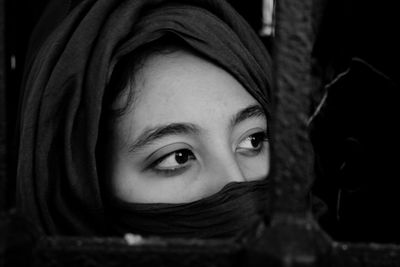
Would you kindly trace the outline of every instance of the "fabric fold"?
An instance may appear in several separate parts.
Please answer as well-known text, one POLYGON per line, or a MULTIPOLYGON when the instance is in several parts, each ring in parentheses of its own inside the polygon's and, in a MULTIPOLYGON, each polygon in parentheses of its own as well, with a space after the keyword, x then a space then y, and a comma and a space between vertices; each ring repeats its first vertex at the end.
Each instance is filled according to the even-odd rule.
POLYGON ((158 203, 154 204, 144 204, 128 203, 117 200, 111 204, 110 213, 112 233, 121 235, 128 233, 138 234, 148 236, 160 236, 200 238, 233 238, 242 236, 254 229, 256 225, 260 223, 264 220, 268 220, 269 183, 266 179, 261 181, 247 182, 235 182, 227 184, 225 187, 215 194, 203 199, 189 203, 175 204, 158 203))

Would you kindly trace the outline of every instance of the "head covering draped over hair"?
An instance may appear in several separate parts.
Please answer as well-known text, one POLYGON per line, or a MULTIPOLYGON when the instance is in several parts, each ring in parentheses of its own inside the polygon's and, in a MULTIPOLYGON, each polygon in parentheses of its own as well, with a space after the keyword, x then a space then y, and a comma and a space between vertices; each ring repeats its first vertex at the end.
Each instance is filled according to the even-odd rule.
POLYGON ((47 234, 80 235, 102 234, 104 230, 104 198, 96 164, 96 149, 104 92, 116 63, 125 55, 146 44, 162 37, 167 34, 172 34, 180 38, 191 47, 233 75, 266 110, 269 117, 270 109, 271 61, 263 45, 249 26, 228 4, 221 0, 84 0, 72 7, 67 7, 68 13, 42 43, 36 41, 37 49, 30 49, 35 53, 28 62, 23 88, 19 127, 19 143, 17 189, 17 207, 47 234))

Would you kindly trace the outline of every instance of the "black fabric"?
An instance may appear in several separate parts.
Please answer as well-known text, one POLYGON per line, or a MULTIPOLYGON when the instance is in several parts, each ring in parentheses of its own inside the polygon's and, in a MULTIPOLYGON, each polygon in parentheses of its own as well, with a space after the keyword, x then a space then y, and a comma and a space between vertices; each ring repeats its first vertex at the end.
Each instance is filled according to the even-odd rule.
POLYGON ((221 0, 181 0, 177 1, 157 0, 86 0, 75 6, 43 42, 35 42, 41 45, 36 54, 31 56, 32 62, 26 71, 20 112, 17 191, 17 208, 32 220, 47 234, 78 235, 89 235, 105 233, 104 193, 99 178, 96 157, 96 152, 104 92, 115 64, 125 55, 142 46, 167 34, 174 34, 203 55, 219 65, 232 74, 265 109, 270 118, 270 105, 271 63, 267 52, 250 27, 228 4, 221 0))
POLYGON ((258 223, 268 218, 268 208, 269 192, 268 181, 241 182, 235 182, 227 184, 221 191, 209 197, 189 203, 177 204, 136 204, 118 201, 113 203, 110 216, 111 220, 111 228, 113 233, 118 234, 131 233, 149 236, 184 237, 199 238, 225 238, 240 237, 254 229, 258 223))

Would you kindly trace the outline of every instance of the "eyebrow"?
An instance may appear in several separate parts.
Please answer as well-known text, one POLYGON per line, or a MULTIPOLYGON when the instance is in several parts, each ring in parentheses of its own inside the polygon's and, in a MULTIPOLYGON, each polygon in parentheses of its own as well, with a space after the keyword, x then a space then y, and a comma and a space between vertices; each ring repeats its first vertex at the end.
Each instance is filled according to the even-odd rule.
POLYGON ((129 152, 134 152, 153 142, 158 139, 168 136, 173 135, 180 135, 189 134, 196 135, 201 131, 198 127, 193 124, 189 123, 172 123, 166 125, 158 126, 147 129, 138 137, 134 143, 129 146, 129 152))
MULTIPOLYGON (((173 123, 165 125, 157 126, 144 130, 136 140, 135 142, 129 145, 129 152, 133 153, 152 143, 153 142, 158 139, 173 135, 198 135, 201 130, 198 126, 190 123, 173 123)), ((261 117, 266 118, 265 113, 261 106, 257 105, 251 105, 241 110, 236 114, 235 114, 230 123, 230 126, 233 127, 238 124, 248 119, 253 118, 257 118, 261 117)))
POLYGON ((264 109, 259 105, 255 104, 247 107, 243 109, 236 114, 231 121, 231 127, 235 126, 240 123, 248 119, 253 118, 265 118, 266 120, 266 115, 264 109))

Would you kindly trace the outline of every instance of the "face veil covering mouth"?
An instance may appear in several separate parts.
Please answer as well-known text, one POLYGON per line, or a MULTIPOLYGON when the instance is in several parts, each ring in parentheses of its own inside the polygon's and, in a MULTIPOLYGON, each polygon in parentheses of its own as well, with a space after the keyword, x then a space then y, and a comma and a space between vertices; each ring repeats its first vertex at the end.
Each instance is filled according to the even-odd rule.
POLYGON ((260 222, 267 219, 268 188, 268 181, 241 182, 233 182, 228 184, 217 193, 208 197, 193 202, 180 204, 139 204, 123 202, 119 200, 115 200, 111 205, 110 210, 110 222, 111 232, 117 234, 122 235, 128 233, 138 234, 148 236, 181 237, 192 238, 235 238, 243 236, 255 229, 260 222))
POLYGON ((103 106, 107 86, 115 66, 125 56, 144 46, 167 35, 173 35, 210 61, 227 71, 252 95, 265 110, 269 123, 271 118, 271 59, 263 44, 242 17, 224 0, 89 0, 75 1, 57 0, 52 2, 34 33, 27 59, 21 95, 18 126, 17 208, 47 235, 107 235, 109 219, 115 216, 115 230, 132 232, 136 227, 143 234, 159 234, 188 236, 192 233, 196 236, 228 236, 247 220, 251 224, 253 215, 258 213, 258 204, 265 202, 252 195, 259 195, 256 183, 228 185, 216 195, 196 202, 179 205, 116 205, 114 214, 109 214, 106 189, 96 155, 99 146, 100 122, 104 115, 103 106), (188 223, 202 230, 187 229, 188 223), (205 216, 197 223, 193 223, 200 216, 205 216), (149 229, 145 224, 154 225, 149 229), (213 229, 205 230, 210 225, 213 229))

